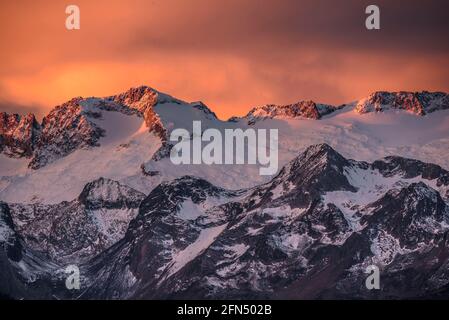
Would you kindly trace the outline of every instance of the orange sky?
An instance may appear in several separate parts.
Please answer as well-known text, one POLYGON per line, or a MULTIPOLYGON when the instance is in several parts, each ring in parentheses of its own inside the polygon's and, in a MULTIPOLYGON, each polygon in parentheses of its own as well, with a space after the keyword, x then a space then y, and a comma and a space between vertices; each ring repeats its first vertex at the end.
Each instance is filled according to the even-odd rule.
POLYGON ((337 104, 354 100, 376 90, 412 90, 449 91, 449 25, 447 1, 407 1, 407 7, 400 1, 374 1, 381 7, 381 31, 367 31, 364 26, 364 8, 373 1, 347 0, 335 7, 336 1, 260 0, 142 0, 112 1, 92 0, 2 1, 0 13, 0 111, 25 113, 31 110, 41 116, 54 106, 76 96, 103 96, 125 91, 130 87, 145 84, 184 100, 202 100, 222 118, 246 113, 253 106, 269 103, 288 103, 303 99, 313 99, 320 102, 337 104), (69 4, 79 5, 81 12, 81 30, 69 31, 65 29, 65 7, 69 4))

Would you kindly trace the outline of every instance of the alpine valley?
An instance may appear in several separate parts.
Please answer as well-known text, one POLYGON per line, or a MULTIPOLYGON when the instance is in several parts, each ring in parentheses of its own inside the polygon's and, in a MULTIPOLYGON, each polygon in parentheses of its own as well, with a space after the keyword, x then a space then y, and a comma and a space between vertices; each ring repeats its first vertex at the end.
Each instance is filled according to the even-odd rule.
POLYGON ((222 121, 202 102, 186 102, 143 85, 110 97, 75 98, 55 108, 39 122, 33 114, 23 115, 0 113, 0 298, 18 299, 398 299, 421 298, 448 299, 449 293, 449 94, 440 92, 376 92, 365 98, 337 106, 304 100, 290 105, 266 105, 253 108, 244 116, 222 121), (173 165, 169 158, 172 145, 168 137, 175 128, 191 129, 194 120, 201 121, 203 129, 278 129, 279 171, 271 176, 260 175, 258 165, 173 165), (67 290, 65 268, 69 265, 79 266, 81 281, 79 290, 67 290), (365 268, 374 264, 380 269, 380 289, 367 290, 365 268))

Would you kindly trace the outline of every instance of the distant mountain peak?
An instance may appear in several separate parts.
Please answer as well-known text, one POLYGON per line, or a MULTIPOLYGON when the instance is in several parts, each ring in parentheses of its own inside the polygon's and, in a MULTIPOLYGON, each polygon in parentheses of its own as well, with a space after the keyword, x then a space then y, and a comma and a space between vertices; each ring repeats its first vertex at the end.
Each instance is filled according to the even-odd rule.
POLYGON ((131 208, 135 208, 145 196, 144 194, 133 189, 114 180, 101 177, 96 180, 86 184, 78 199, 82 203, 88 208, 91 209, 107 208, 112 209, 131 208))
MULTIPOLYGON (((152 132, 165 142, 167 133, 158 114, 154 110, 154 105, 163 103, 188 104, 180 100, 159 92, 147 86, 132 88, 121 94, 104 98, 89 97, 91 98, 76 97, 52 109, 43 119, 40 125, 33 114, 22 116, 15 114, 0 113, 0 152, 12 157, 23 157, 32 158, 29 167, 33 169, 41 168, 59 158, 66 156, 77 149, 98 146, 100 138, 107 134, 94 120, 102 118, 102 111, 109 111, 118 112, 128 115, 135 115, 143 118, 149 132, 152 132)), ((191 107, 208 110, 205 105, 198 103, 191 107)))

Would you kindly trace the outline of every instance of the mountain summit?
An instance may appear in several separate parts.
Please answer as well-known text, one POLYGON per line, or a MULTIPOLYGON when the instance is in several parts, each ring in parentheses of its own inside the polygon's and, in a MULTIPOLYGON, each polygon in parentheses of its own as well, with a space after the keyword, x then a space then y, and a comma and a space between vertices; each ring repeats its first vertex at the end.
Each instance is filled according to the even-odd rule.
POLYGON ((115 181, 102 178, 87 184, 78 199, 52 206, 7 204, 1 202, 0 211, 0 242, 9 244, 0 248, 0 271, 9 273, 10 286, 0 288, 6 294, 18 298, 43 297, 42 288, 53 288, 48 292, 57 297, 68 297, 61 278, 51 270, 59 264, 81 262, 84 288, 81 299, 112 299, 121 298, 144 299, 180 299, 343 298, 421 298, 437 296, 447 291, 449 205, 448 200, 449 172, 436 165, 398 157, 381 159, 371 163, 347 159, 326 144, 312 145, 292 160, 269 182, 251 188, 231 191, 214 185, 204 179, 188 176, 161 183, 146 196, 115 181), (382 290, 366 290, 366 267, 374 264, 382 270, 382 290), (41 282, 41 286, 31 286, 25 293, 18 290, 31 279, 41 282), (10 259, 4 254, 4 250, 10 253, 10 259), (330 281, 316 281, 324 277, 330 281), (398 279, 404 279, 398 287, 398 279))

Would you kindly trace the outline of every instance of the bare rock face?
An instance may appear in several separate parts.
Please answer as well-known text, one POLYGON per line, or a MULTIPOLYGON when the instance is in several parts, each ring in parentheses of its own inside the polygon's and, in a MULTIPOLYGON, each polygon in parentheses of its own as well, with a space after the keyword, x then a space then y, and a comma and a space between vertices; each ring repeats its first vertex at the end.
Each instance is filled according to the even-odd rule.
POLYGON ((106 99, 114 101, 130 108, 138 110, 143 117, 150 132, 153 132, 165 142, 167 138, 167 133, 158 114, 154 110, 154 106, 159 103, 161 104, 170 102, 175 103, 183 103, 183 102, 168 95, 159 92, 147 86, 139 86, 141 87, 132 88, 121 94, 109 97, 106 99))
POLYGON ((75 98, 52 110, 42 121, 42 131, 39 139, 36 145, 34 155, 29 167, 35 169, 42 167, 60 157, 66 156, 73 151, 79 148, 89 147, 98 145, 98 141, 104 134, 104 130, 96 125, 89 119, 99 117, 100 113, 94 113, 84 112, 80 104, 83 98, 75 98))
POLYGON ((143 115, 145 122, 146 126, 148 127, 150 132, 154 132, 164 143, 167 139, 167 131, 163 125, 161 119, 153 109, 154 108, 148 108, 144 111, 143 115))
MULTIPOLYGON (((68 264, 79 264, 82 272, 83 290, 81 298, 92 299, 140 298, 239 299, 401 298, 448 297, 449 289, 449 172, 438 165, 392 155, 371 163, 347 159, 327 144, 311 145, 282 168, 275 177, 263 184, 240 190, 226 190, 199 178, 187 176, 167 182, 161 174, 160 184, 144 194, 119 181, 98 177, 85 185, 78 197, 55 204, 0 203, 0 295, 15 298, 67 298, 63 280, 56 271, 68 264), (381 271, 381 290, 369 290, 365 287, 366 267, 375 264, 381 271)), ((162 140, 162 145, 151 160, 156 161, 168 156, 172 146, 167 141, 166 118, 160 118, 156 111, 162 110, 161 104, 181 104, 204 112, 209 120, 216 117, 203 103, 186 103, 147 87, 138 87, 116 96, 101 98, 76 98, 54 109, 39 126, 33 115, 24 116, 0 114, 0 152, 12 157, 28 157, 36 170, 81 148, 94 148, 100 144, 106 112, 117 112, 137 117, 162 140)), ((355 105, 359 113, 404 110, 420 116, 447 108, 448 95, 443 93, 377 92, 355 105)), ((285 106, 271 105, 253 109, 247 117, 232 120, 253 123, 267 119, 318 119, 340 108, 307 101, 285 106)), ((149 176, 158 175, 158 171, 149 171, 142 165, 142 172, 149 176)))
POLYGON ((154 132, 162 141, 166 141, 166 131, 159 117, 155 112, 153 108, 155 104, 173 100, 173 102, 179 100, 163 95, 148 87, 133 88, 122 94, 103 99, 95 98, 75 98, 64 104, 55 108, 43 119, 42 126, 42 132, 35 148, 34 156, 29 166, 35 170, 61 157, 63 157, 78 149, 99 146, 99 141, 101 137, 105 135, 104 130, 96 124, 94 120, 102 116, 101 111, 112 111, 142 117, 144 120, 149 132, 154 132))
POLYGON ((351 298, 398 298, 429 297, 442 291, 449 282, 447 241, 449 216, 449 206, 437 190, 427 186, 436 182, 441 188, 449 185, 445 179, 447 171, 415 160, 398 158, 380 160, 373 164, 346 159, 326 144, 312 146, 281 170, 278 176, 268 183, 251 189, 232 193, 214 186, 204 180, 187 177, 164 183, 153 190, 142 202, 137 217, 132 221, 124 239, 91 261, 86 271, 95 282, 86 292, 85 297, 107 298, 198 299, 255 299, 286 298, 290 299, 351 298), (382 290, 367 290, 365 268, 373 263, 382 269, 382 290), (376 182, 369 193, 377 193, 371 200, 364 200, 365 190, 357 183, 374 178, 376 182), (340 197, 347 197, 347 203, 339 203, 340 197), (398 286, 398 277, 405 280, 398 286), (392 186, 390 179, 398 179, 392 186), (418 176, 423 181, 416 183, 418 176))
POLYGON ((13 157, 31 157, 36 144, 41 134, 41 127, 32 113, 25 116, 20 116, 16 114, 8 114, 4 112, 0 112, 0 152, 3 152, 13 157))
POLYGON ((20 238, 16 231, 16 230, 11 214, 9 206, 5 202, 0 202, 0 246, 6 253, 9 259, 13 261, 18 261, 21 259, 22 251, 22 245, 20 242, 20 238))
POLYGON ((130 108, 135 109, 142 113, 146 110, 145 109, 154 107, 158 102, 159 96, 158 92, 148 87, 144 86, 139 86, 141 87, 132 88, 125 92, 118 95, 113 96, 106 98, 108 99, 130 108))
POLYGON ((386 92, 380 91, 373 93, 368 97, 357 102, 355 109, 358 113, 380 112, 393 109, 403 110, 422 116, 435 111, 449 109, 449 95, 442 92, 425 92, 427 91, 419 92, 386 92))
POLYGON ((35 251, 45 253, 57 262, 78 263, 92 257, 106 249, 123 237, 131 220, 137 214, 138 208, 145 195, 133 189, 114 180, 100 178, 87 184, 77 199, 50 205, 42 204, 10 204, 9 206, 12 218, 17 226, 17 230, 23 237, 26 244, 35 251))
MULTIPOLYGON (((302 101, 288 105, 277 105, 271 104, 253 108, 245 117, 250 125, 259 120, 268 119, 291 119, 302 118, 318 120, 322 118, 323 116, 333 112, 343 107, 343 106, 338 107, 324 104, 319 104, 312 101, 302 101)), ((231 118, 231 122, 236 120, 239 118, 231 118)))

